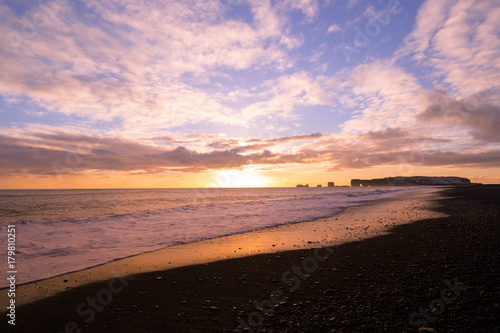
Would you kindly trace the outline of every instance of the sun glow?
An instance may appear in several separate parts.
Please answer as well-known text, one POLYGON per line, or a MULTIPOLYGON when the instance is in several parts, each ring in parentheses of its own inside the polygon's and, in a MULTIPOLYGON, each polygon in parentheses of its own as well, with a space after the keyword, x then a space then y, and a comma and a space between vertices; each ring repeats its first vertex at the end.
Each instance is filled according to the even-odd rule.
POLYGON ((247 170, 222 170, 215 172, 215 180, 209 185, 212 187, 242 187, 240 188, 249 187, 265 187, 269 184, 267 178, 260 173, 255 171, 247 170))

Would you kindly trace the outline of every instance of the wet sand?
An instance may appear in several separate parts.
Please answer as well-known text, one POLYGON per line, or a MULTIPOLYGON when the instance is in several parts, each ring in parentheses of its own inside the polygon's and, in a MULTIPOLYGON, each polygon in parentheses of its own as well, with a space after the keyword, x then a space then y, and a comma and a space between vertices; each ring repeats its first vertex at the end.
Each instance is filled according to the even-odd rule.
MULTIPOLYGON (((286 225, 186 244, 178 245, 140 255, 130 257, 76 272, 63 275, 37 282, 20 285, 16 304, 22 305, 46 298, 66 290, 92 283, 108 280, 114 277, 144 273, 213 262, 219 260, 244 257, 258 254, 273 253, 299 249, 307 249, 331 246, 384 234, 393 226, 427 218, 438 217, 443 215, 428 209, 433 205, 432 201, 440 190, 431 188, 389 199, 370 201, 357 206, 351 207, 332 217, 313 221, 286 225)), ((6 293, 0 293, 0 300, 2 305, 6 300, 6 293)))
MULTIPOLYGON (((41 282, 21 286, 19 299, 29 304, 18 308, 16 331, 7 326, 7 331, 28 332, 105 332, 219 332, 248 331, 277 332, 309 332, 414 331, 425 323, 438 331, 474 331, 495 332, 499 326, 498 319, 498 221, 500 207, 500 187, 483 186, 449 190, 445 195, 454 197, 437 201, 440 206, 434 214, 423 209, 429 204, 420 196, 396 200, 384 200, 350 208, 333 218, 216 239, 158 251, 41 282), (428 309, 430 302, 440 297, 442 290, 447 288, 446 282, 454 283, 458 296, 442 310, 428 309), (350 221, 349 229, 338 230, 334 218, 346 218, 350 221), (126 278, 108 280, 114 272, 118 275, 132 275, 126 278), (421 307, 427 316, 409 316, 421 307), (357 241, 339 245, 346 237, 357 241), (398 225, 416 219, 424 219, 412 224, 398 225), (358 240, 381 233, 385 234, 370 239, 358 240), (398 224, 389 234, 387 228, 398 224)), ((445 300, 452 300, 451 295, 445 295, 445 300)), ((6 327, 6 319, 0 327, 6 327)))

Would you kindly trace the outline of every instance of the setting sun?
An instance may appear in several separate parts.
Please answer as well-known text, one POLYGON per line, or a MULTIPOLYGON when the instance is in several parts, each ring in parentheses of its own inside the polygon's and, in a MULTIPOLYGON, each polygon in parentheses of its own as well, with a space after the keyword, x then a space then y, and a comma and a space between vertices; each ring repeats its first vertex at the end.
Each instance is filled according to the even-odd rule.
POLYGON ((267 178, 260 173, 255 171, 249 170, 223 170, 215 172, 214 180, 208 185, 211 187, 233 187, 231 188, 239 187, 243 188, 250 187, 264 187, 268 186, 268 182, 267 178))

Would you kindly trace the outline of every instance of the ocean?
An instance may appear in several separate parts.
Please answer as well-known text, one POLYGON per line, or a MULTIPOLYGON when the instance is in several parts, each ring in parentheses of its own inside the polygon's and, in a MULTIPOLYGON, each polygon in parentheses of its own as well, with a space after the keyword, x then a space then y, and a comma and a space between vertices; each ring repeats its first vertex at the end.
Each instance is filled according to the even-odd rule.
MULTIPOLYGON (((358 205, 365 201, 394 197, 417 189, 413 187, 377 188, 324 187, 320 188, 223 188, 201 189, 119 189, 73 190, 0 190, 0 236, 2 248, 7 249, 7 224, 16 225, 16 259, 19 284, 47 278, 174 245, 267 228, 279 225, 303 222, 333 216, 348 207, 358 205)), ((6 250, 1 254, 3 262, 7 263, 6 250)), ((3 279, 0 287, 5 287, 8 283, 3 279)))

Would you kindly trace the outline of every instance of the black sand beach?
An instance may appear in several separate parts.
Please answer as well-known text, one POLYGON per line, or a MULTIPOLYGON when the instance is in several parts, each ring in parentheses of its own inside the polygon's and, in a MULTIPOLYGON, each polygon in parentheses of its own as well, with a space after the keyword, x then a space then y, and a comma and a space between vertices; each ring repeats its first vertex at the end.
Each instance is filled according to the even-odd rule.
POLYGON ((472 186, 452 188, 445 191, 437 209, 450 217, 426 220, 396 227, 391 234, 320 250, 301 250, 247 257, 145 274, 93 284, 68 290, 53 297, 17 308, 15 328, 7 324, 7 316, 2 315, 1 331, 12 332, 305 332, 416 332, 422 327, 432 328, 437 332, 500 332, 499 248, 500 238, 500 186, 472 186))

